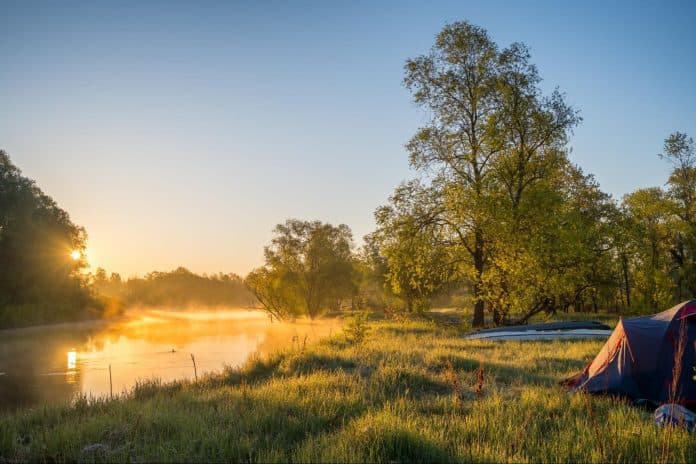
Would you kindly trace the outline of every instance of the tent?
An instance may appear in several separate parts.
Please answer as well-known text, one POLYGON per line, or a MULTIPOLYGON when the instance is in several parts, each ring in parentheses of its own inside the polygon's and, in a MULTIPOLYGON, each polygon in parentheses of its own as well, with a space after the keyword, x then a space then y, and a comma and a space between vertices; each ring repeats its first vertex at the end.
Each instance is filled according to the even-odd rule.
POLYGON ((628 397, 638 402, 648 402, 654 404, 679 403, 696 410, 696 300, 691 300, 654 315, 620 320, 608 340, 593 361, 581 372, 561 382, 573 391, 581 390, 593 393, 604 393, 628 397))

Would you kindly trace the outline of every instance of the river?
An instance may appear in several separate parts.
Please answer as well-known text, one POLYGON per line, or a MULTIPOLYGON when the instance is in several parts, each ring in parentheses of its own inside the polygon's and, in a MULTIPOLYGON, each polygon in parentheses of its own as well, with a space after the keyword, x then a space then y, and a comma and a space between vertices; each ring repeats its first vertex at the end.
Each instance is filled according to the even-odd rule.
POLYGON ((296 348, 341 330, 340 320, 298 321, 291 323, 272 322, 264 312, 251 310, 186 311, 142 310, 130 312, 128 317, 117 321, 68 324, 0 331, 0 413, 28 407, 71 402, 77 395, 97 396, 116 395, 132 388, 138 380, 158 378, 165 382, 177 379, 194 379, 194 356, 198 376, 222 370, 226 366, 239 366, 255 353, 262 354, 282 348, 296 348))

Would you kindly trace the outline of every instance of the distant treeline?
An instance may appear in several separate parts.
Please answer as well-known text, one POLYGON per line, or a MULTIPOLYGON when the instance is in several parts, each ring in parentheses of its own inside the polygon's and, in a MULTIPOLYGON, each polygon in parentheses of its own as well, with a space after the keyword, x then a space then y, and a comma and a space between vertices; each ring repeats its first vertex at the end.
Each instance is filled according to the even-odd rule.
POLYGON ((92 288, 111 310, 135 306, 162 306, 174 309, 205 306, 210 307, 222 306, 245 307, 253 306, 256 302, 255 298, 246 287, 241 277, 231 274, 198 275, 182 267, 170 272, 151 272, 141 278, 135 277, 124 280, 114 272, 109 277, 104 269, 99 268, 92 277, 92 288))

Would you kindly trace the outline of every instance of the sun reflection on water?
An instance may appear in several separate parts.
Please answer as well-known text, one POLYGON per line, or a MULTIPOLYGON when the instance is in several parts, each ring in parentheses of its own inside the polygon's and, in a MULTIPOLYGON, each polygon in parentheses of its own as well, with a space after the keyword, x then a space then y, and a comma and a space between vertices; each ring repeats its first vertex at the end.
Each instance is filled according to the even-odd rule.
POLYGON ((299 350, 305 343, 311 343, 337 330, 342 324, 337 320, 278 322, 270 322, 265 313, 232 309, 190 313, 140 310, 132 312, 122 319, 92 326, 47 328, 30 339, 18 335, 12 340, 0 338, 0 380, 6 371, 33 380, 35 371, 41 374, 31 390, 26 392, 18 383, 10 398, 2 389, 6 383, 0 382, 0 412, 4 403, 16 402, 25 395, 27 401, 56 403, 69 400, 76 393, 98 397, 130 390, 138 381, 156 378, 164 382, 187 379, 194 381, 196 376, 222 371, 226 366, 239 367, 252 356, 262 356, 277 350, 299 350), (30 396, 35 390, 39 392, 35 398, 30 396), (191 355, 195 356, 195 372, 191 355), (31 363, 19 363, 28 358, 31 363))
POLYGON ((76 368, 77 360, 77 352, 74 350, 67 352, 67 367, 68 371, 77 369, 76 368))

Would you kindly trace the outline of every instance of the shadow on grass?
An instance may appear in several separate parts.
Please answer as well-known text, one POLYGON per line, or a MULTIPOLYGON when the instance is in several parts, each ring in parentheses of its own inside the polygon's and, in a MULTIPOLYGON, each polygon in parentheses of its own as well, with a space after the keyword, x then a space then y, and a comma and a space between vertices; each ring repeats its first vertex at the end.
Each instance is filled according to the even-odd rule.
POLYGON ((478 369, 481 364, 481 360, 469 357, 445 355, 444 354, 429 361, 427 367, 430 372, 440 373, 449 369, 449 366, 458 371, 474 371, 478 369))
POLYGON ((385 401, 390 399, 408 394, 410 397, 420 398, 427 395, 436 394, 446 394, 451 393, 452 389, 451 385, 442 381, 434 379, 427 375, 417 372, 392 368, 381 369, 372 377, 371 381, 376 383, 379 387, 378 392, 385 396, 385 401))
POLYGON ((396 415, 387 409, 375 409, 371 408, 370 412, 352 419, 337 431, 309 438, 292 452, 292 460, 300 462, 380 462, 385 463, 408 462, 458 462, 457 458, 448 448, 447 444, 434 441, 419 429, 417 425, 407 421, 403 421, 400 415, 396 415))
POLYGON ((234 367, 226 366, 221 374, 215 374, 207 377, 197 384, 195 387, 203 389, 225 386, 238 386, 244 384, 259 384, 268 380, 278 374, 278 367, 282 363, 286 356, 284 352, 278 352, 266 357, 251 357, 242 367, 234 367))
POLYGON ((585 368, 590 360, 578 360, 563 358, 542 358, 535 361, 536 365, 536 369, 540 370, 560 373, 565 372, 577 372, 585 368))
POLYGON ((357 365, 352 361, 342 357, 309 352, 296 356, 291 356, 285 359, 280 366, 280 370, 287 375, 298 375, 307 374, 319 371, 324 371, 333 372, 339 370, 353 370, 357 365))
POLYGON ((492 375, 494 382, 503 386, 518 385, 522 384, 527 385, 541 385, 545 386, 556 385, 560 379, 555 375, 548 375, 537 372, 533 369, 516 367, 506 364, 488 362, 483 364, 484 374, 484 379, 492 375))
POLYGON ((487 343, 478 341, 466 340, 461 337, 461 341, 457 343, 438 343, 437 347, 442 349, 460 351, 466 351, 466 350, 477 353, 484 351, 489 351, 499 349, 494 343, 488 342, 487 343))
POLYGON ((433 334, 433 328, 421 327, 411 327, 407 326, 403 327, 395 327, 390 326, 386 327, 380 327, 377 333, 385 333, 391 336, 400 337, 406 335, 416 335, 433 334))
MULTIPOLYGON (((275 460, 290 462, 292 453, 304 440, 312 441, 326 434, 339 433, 347 424, 364 414, 371 405, 361 398, 338 395, 327 395, 320 403, 306 402, 297 392, 286 395, 281 391, 249 389, 248 393, 234 394, 223 398, 219 397, 199 398, 196 414, 207 429, 199 431, 195 439, 203 454, 177 457, 179 461, 204 461, 210 458, 212 449, 221 461, 263 462, 268 455, 276 456, 275 460), (225 405, 224 409, 220 409, 221 404, 225 405)), ((158 437, 154 436, 153 443, 158 443, 158 437)), ((322 394, 317 390, 316 395, 322 394)))
POLYGON ((409 430, 396 427, 392 429, 381 430, 374 434, 371 438, 369 445, 369 453, 365 458, 370 462, 456 462, 456 458, 431 441, 409 430))

